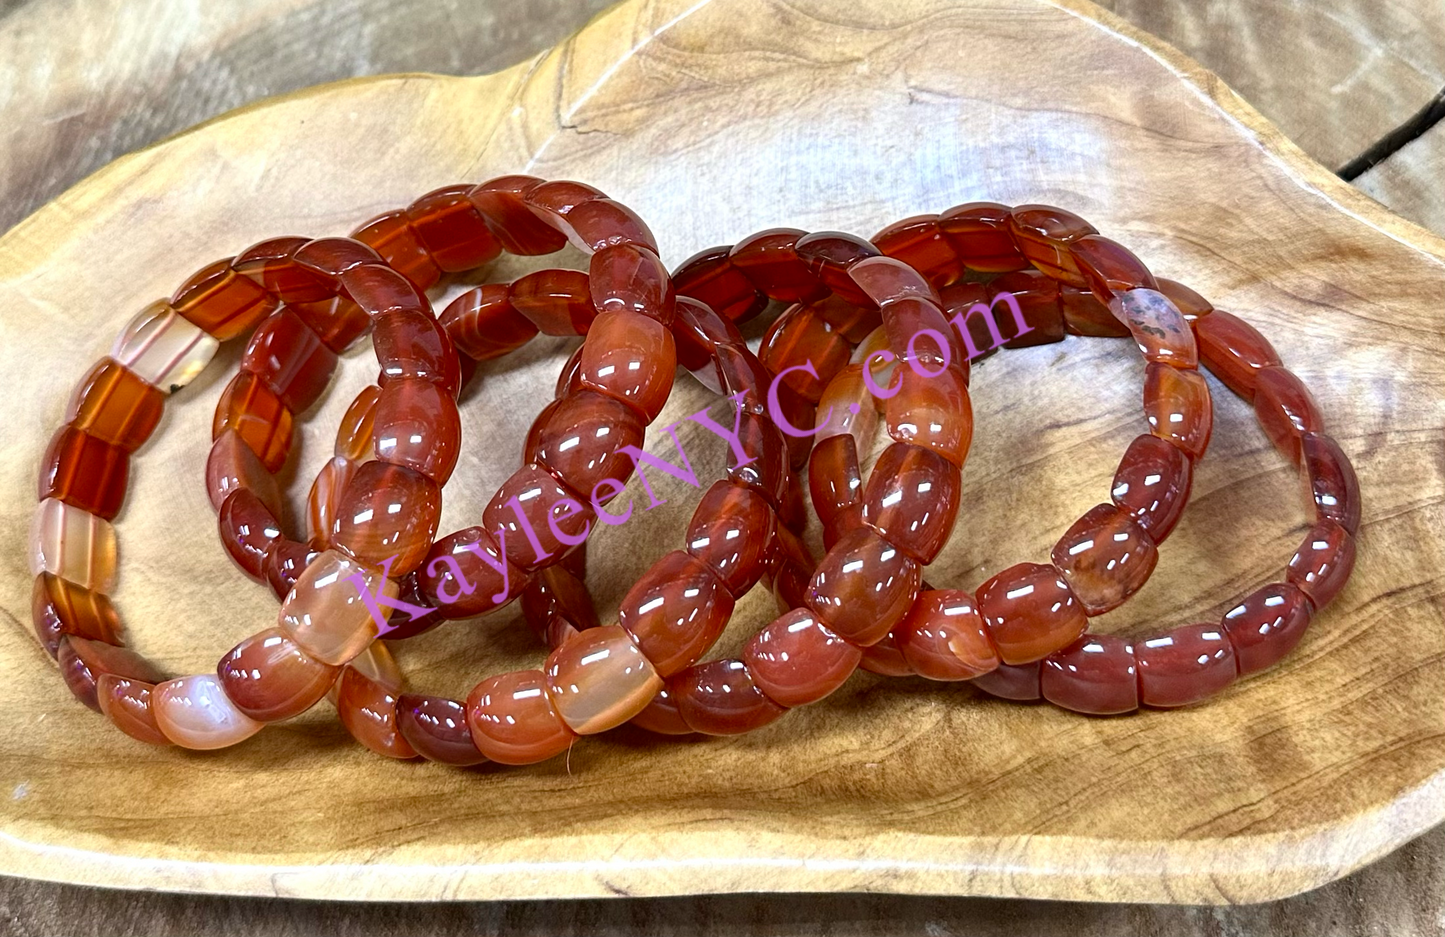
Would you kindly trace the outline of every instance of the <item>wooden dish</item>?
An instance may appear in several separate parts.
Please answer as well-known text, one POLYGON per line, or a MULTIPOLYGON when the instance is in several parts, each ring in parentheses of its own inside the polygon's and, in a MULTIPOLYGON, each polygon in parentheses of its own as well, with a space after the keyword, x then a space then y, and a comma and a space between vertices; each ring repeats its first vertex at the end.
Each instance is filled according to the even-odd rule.
MULTIPOLYGON (((613 9, 556 50, 497 75, 474 78, 405 75, 343 82, 264 102, 113 163, 0 239, 0 340, 8 385, 0 604, 15 626, 0 633, 1 872, 107 886, 350 899, 458 899, 842 890, 1199 903, 1261 901, 1316 887, 1381 855, 1445 817, 1445 628, 1441 612, 1445 242, 1391 215, 1307 158, 1207 72, 1081 0, 896 0, 858 3, 638 0, 613 9), (1052 202, 1079 211, 1151 264, 1260 326, 1312 388, 1361 477, 1366 506, 1355 579, 1283 665, 1196 708, 1102 720, 987 700, 968 687, 858 676, 832 699, 745 738, 664 745, 625 729, 533 769, 462 771, 382 760, 351 743, 326 707, 229 752, 201 754, 141 747, 71 700, 30 634, 25 542, 39 457, 77 379, 131 314, 205 263, 270 235, 335 233, 438 185, 517 171, 590 181, 639 210, 658 234, 668 263, 774 224, 871 233, 890 220, 972 199, 1052 202)), ((1073 518, 1106 497, 1114 462, 1140 427, 1138 358, 1116 341, 1076 340, 992 357, 975 372, 978 427, 959 530, 929 579, 970 588, 1010 562, 1040 559, 1073 518)), ((201 481, 211 409, 237 356, 235 348, 169 406, 160 431, 138 455, 120 529, 123 558, 118 600, 136 648, 180 673, 208 669, 225 649, 275 616, 274 598, 240 578, 223 556, 201 481)), ((1277 576, 1306 526, 1294 472, 1270 448, 1248 409, 1216 384, 1216 442, 1196 475, 1194 500, 1145 591, 1099 625, 1120 631, 1215 618, 1234 599, 1277 576)), ((447 493, 443 530, 466 524, 513 465, 567 346, 554 340, 498 364, 464 406, 468 448, 447 493)), ((439 631, 400 650, 416 689, 455 695, 483 674, 538 657, 512 613, 439 631)), ((606 607, 659 551, 677 544, 695 493, 680 484, 665 488, 669 503, 597 538, 590 577, 606 607)), ((375 370, 363 349, 305 425, 292 503, 326 457, 338 413, 375 370)), ((771 601, 757 592, 741 605, 728 647, 767 620, 771 601)), ((722 448, 683 430, 694 465, 716 477, 722 448)), ((682 379, 669 410, 676 418, 709 402, 708 393, 682 379)))

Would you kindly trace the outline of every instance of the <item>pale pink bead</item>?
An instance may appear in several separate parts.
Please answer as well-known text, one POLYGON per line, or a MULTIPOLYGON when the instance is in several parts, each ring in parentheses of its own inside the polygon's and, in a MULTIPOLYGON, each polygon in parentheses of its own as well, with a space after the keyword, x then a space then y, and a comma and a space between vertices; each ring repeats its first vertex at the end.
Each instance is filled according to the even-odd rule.
POLYGON ((212 360, 219 346, 217 340, 181 316, 165 300, 153 302, 130 321, 118 337, 113 347, 112 357, 164 392, 170 393, 190 383, 212 360))
POLYGON ((358 465, 348 458, 337 456, 330 460, 319 472, 308 495, 307 506, 307 538, 318 550, 332 547, 331 537, 338 508, 347 485, 355 474, 358 465))
POLYGON ((260 730, 264 724, 250 718, 240 711, 225 693, 219 677, 215 674, 203 674, 174 679, 157 684, 151 692, 151 704, 157 724, 163 734, 178 746, 196 750, 209 750, 227 747, 245 740, 260 730))
POLYGON ((594 734, 617 726, 637 715, 664 686, 664 682, 629 633, 617 624, 580 631, 551 653, 544 667, 549 695, 558 713, 570 729, 579 734, 594 734))
POLYGON ((90 590, 109 594, 114 584, 117 565, 117 540, 113 526, 108 521, 51 497, 40 502, 33 519, 29 539, 30 571, 34 575, 46 572, 90 590))
POLYGON ((301 574, 283 604, 277 623, 307 654, 324 663, 335 665, 345 664, 361 653, 379 632, 379 623, 363 596, 368 595, 383 622, 392 611, 381 599, 394 599, 400 591, 395 583, 384 578, 381 572, 349 558, 335 550, 327 550, 316 557, 301 574))

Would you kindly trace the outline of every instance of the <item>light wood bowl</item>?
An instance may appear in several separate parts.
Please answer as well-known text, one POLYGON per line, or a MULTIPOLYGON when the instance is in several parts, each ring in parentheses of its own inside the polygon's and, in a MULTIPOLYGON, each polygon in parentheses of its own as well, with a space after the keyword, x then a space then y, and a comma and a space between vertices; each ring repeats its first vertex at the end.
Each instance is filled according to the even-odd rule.
MULTIPOLYGON (((0 872, 109 886, 350 899, 456 899, 841 890, 1211 903, 1261 901, 1316 887, 1381 855, 1445 817, 1445 626, 1441 616, 1445 242, 1390 214, 1313 163, 1207 72, 1082 0, 804 2, 633 0, 544 56, 488 77, 388 76, 320 87, 238 111, 106 167, 0 239, 0 338, 7 384, 0 601, 13 626, 0 635, 0 872), (336 233, 439 185, 513 172, 587 180, 640 211, 658 234, 667 262, 776 224, 871 234, 893 219, 974 199, 1062 204, 1263 330, 1312 389, 1361 478, 1366 507, 1354 580, 1284 664, 1196 708, 1100 720, 985 699, 968 687, 858 676, 834 697, 745 738, 662 744, 634 729, 583 742, 567 758, 526 769, 465 771, 379 759, 351 742, 325 707, 228 752, 201 754, 141 747, 74 702, 30 634, 25 543, 39 457, 76 381, 133 313, 202 265, 269 235, 336 233)), ((1008 563, 1041 559, 1074 517, 1106 498, 1114 463, 1140 427, 1141 364, 1120 342, 1076 339, 990 358, 973 380, 978 427, 957 534, 929 579, 971 588, 1008 563)), ((238 353, 232 348, 198 383, 176 395, 155 438, 137 454, 128 504, 118 523, 124 561, 117 597, 135 647, 180 673, 207 670, 232 643, 274 619, 275 599, 231 569, 201 483, 211 411, 238 353)), ((1306 526, 1294 471, 1271 449, 1247 407, 1216 385, 1216 441, 1196 476, 1193 502, 1145 591, 1099 626, 1126 633, 1217 617, 1234 599, 1277 577, 1306 526)), ((493 366, 464 406, 468 448, 446 494, 445 531, 467 524, 512 466, 568 347, 554 339, 493 366)), ((488 672, 541 658, 510 610, 491 621, 450 626, 399 650, 416 689, 455 696, 488 672)), ((675 484, 666 505, 596 539, 590 578, 605 615, 649 560, 676 545, 696 493, 675 484)), ((290 490, 294 504, 327 455, 338 414, 376 368, 362 348, 306 423, 290 490)), ((724 651, 769 619, 771 600, 757 592, 741 605, 724 651)), ((675 418, 707 404, 709 394, 682 378, 668 412, 675 418)), ((722 451, 695 434, 682 437, 700 470, 718 474, 722 451)))

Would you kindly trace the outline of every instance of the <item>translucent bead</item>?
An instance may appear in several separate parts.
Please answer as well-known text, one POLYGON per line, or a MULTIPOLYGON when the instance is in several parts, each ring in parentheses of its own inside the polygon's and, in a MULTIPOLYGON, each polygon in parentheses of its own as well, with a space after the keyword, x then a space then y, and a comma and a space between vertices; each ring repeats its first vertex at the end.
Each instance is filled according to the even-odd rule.
POLYGON ((538 333, 537 326, 515 309, 510 300, 510 290, 508 284, 486 284, 463 293, 446 306, 438 320, 459 352, 477 360, 488 360, 502 356, 526 344, 538 333))
POLYGON ((1168 298, 1158 291, 1146 289, 1134 289, 1116 295, 1108 306, 1118 320, 1127 325, 1141 353, 1148 362, 1166 364, 1181 369, 1197 368, 1199 357, 1195 337, 1184 317, 1168 298))
POLYGON ((512 285, 509 297, 512 306, 535 325, 543 334, 563 336, 586 334, 597 313, 590 294, 590 284, 586 272, 571 270, 541 270, 526 275, 516 280, 512 285))
POLYGON ((628 447, 641 448, 644 438, 642 418, 633 408, 611 397, 588 391, 564 396, 544 421, 540 421, 535 448, 529 450, 526 457, 549 467, 567 486, 590 500, 596 496, 599 503, 607 503, 616 492, 599 497, 593 492, 606 478, 621 483, 631 477, 635 466, 624 450, 628 447))
POLYGON ((528 256, 552 253, 566 246, 566 236, 547 224, 528 207, 527 199, 546 186, 556 191, 558 187, 575 186, 590 193, 591 198, 601 194, 581 184, 564 182, 544 184, 533 176, 510 175, 494 179, 473 188, 469 196, 506 252, 522 256, 528 256))
POLYGON ((57 650, 57 662, 64 681, 74 696, 91 709, 100 711, 97 693, 97 681, 104 674, 154 683, 165 678, 163 674, 151 663, 128 649, 68 634, 60 640, 57 650))
POLYGON ((1354 540, 1341 525, 1332 520, 1324 519, 1316 523, 1306 535, 1287 567, 1287 581, 1301 589, 1308 596, 1315 611, 1321 610, 1332 601, 1347 582, 1354 566, 1356 550, 1354 540))
POLYGON ((848 268, 859 260, 882 255, 876 246, 855 236, 838 232, 823 231, 809 234, 796 241, 795 249, 810 271, 835 293, 849 302, 865 305, 875 305, 867 294, 849 275, 848 268))
POLYGON ((841 435, 851 436, 857 449, 865 452, 871 446, 876 430, 878 415, 873 397, 863 378, 863 365, 847 365, 828 383, 817 404, 817 425, 821 428, 815 437, 815 450, 830 438, 841 435))
POLYGON ((1163 542, 1173 530, 1188 500, 1192 482, 1192 461, 1176 446, 1156 436, 1145 434, 1135 438, 1126 451, 1114 476, 1111 492, 1114 503, 1129 514, 1137 525, 1147 532, 1156 545, 1163 542))
POLYGON ((543 669, 550 698, 559 715, 571 730, 579 735, 596 734, 620 725, 640 712, 663 686, 663 680, 635 640, 621 626, 609 625, 577 633, 550 654, 543 669))
POLYGON ((767 697, 756 684, 747 665, 742 660, 724 659, 695 666, 675 676, 668 684, 668 691, 676 700, 679 713, 685 722, 693 731, 711 735, 732 735, 744 733, 771 723, 787 711, 767 697))
POLYGON ((590 199, 577 205, 563 217, 562 225, 564 229, 570 228, 569 237, 578 248, 590 253, 598 252, 610 246, 624 244, 639 245, 657 251, 656 240, 644 222, 630 209, 608 197, 590 199))
POLYGON ((783 302, 810 302, 823 298, 829 291, 797 255, 796 242, 806 233, 800 230, 787 228, 774 228, 757 233, 734 245, 729 252, 731 267, 745 275, 755 288, 775 300, 783 302))
POLYGON ((972 595, 962 590, 925 590, 919 594, 903 623, 894 629, 897 645, 910 671, 933 680, 951 681, 972 679, 994 670, 1001 661, 972 595))
POLYGON ((455 349, 440 326, 427 313, 405 310, 393 310, 374 318, 373 335, 374 350, 381 367, 381 383, 402 378, 418 378, 443 386, 454 398, 460 386, 460 365, 455 349))
POLYGON ((467 185, 454 185, 432 191, 414 201, 406 211, 410 225, 441 271, 450 273, 474 269, 494 259, 501 253, 502 247, 490 230, 483 216, 468 197, 474 187, 467 185))
POLYGON ((968 354, 957 333, 937 302, 919 297, 905 297, 886 304, 883 310, 883 325, 887 346, 900 362, 899 369, 906 361, 914 373, 920 375, 934 374, 945 368, 950 368, 967 383, 968 373, 968 354))
POLYGON ((893 439, 933 450, 955 465, 962 467, 971 444, 973 429, 973 416, 966 383, 961 375, 951 368, 933 376, 926 376, 909 367, 901 367, 899 371, 901 378, 897 391, 886 401, 884 414, 889 434, 893 439))
POLYGON ((278 301, 250 278, 236 273, 231 267, 231 257, 213 263, 199 271, 181 285, 170 299, 175 311, 219 341, 228 340, 253 327, 276 308, 278 301))
POLYGON ((1115 318, 1109 307, 1089 290, 1063 285, 1059 289, 1058 304, 1063 317, 1065 329, 1069 334, 1102 337, 1127 337, 1131 334, 1128 327, 1115 318))
POLYGON ((1264 368, 1280 366, 1281 360, 1272 345, 1254 328, 1239 318, 1221 310, 1215 310, 1195 322, 1200 357, 1211 372, 1231 390, 1248 401, 1253 401, 1257 373, 1264 368))
MULTIPOLYGON (((400 693, 404 685, 404 677, 397 662, 384 641, 374 641, 359 655, 343 667, 343 671, 355 669, 373 682, 395 693, 400 693)), ((327 699, 334 705, 339 701, 340 679, 338 679, 327 692, 327 699)))
POLYGON ((47 573, 43 573, 35 578, 32 590, 32 619, 37 639, 52 659, 56 657, 60 640, 65 634, 113 645, 122 645, 120 620, 109 598, 103 593, 90 590, 47 573))
POLYGON ((483 511, 482 524, 488 531, 505 531, 506 551, 509 560, 530 571, 555 561, 555 557, 586 541, 595 513, 590 504, 578 499, 573 492, 544 468, 533 462, 518 469, 501 487, 483 511))
POLYGON ((1159 290, 1159 284, 1153 275, 1135 255, 1117 242, 1096 234, 1077 238, 1069 242, 1069 251, 1088 285, 1097 297, 1106 302, 1116 293, 1138 288, 1159 290))
POLYGON ((512 559, 527 550, 526 544, 514 544, 509 537, 505 554, 492 532, 473 526, 438 539, 418 571, 418 585, 428 604, 438 609, 445 618, 454 620, 471 617, 505 605, 523 592, 530 578, 512 559))
POLYGON ((243 488, 252 492, 272 514, 279 517, 283 511, 283 500, 277 480, 234 429, 227 429, 214 440, 206 465, 206 479, 208 495, 217 512, 232 493, 243 488))
POLYGON ((1306 386, 1291 372, 1281 367, 1262 368, 1255 373, 1254 409, 1260 425, 1277 449, 1298 465, 1301 457, 1300 438, 1303 434, 1320 432, 1323 428, 1323 420, 1316 402, 1306 386))
POLYGON ((1349 459, 1332 438, 1318 433, 1306 433, 1301 438, 1301 473, 1306 492, 1307 501, 1311 503, 1319 520, 1329 519, 1339 524, 1352 536, 1357 533, 1361 515, 1361 497, 1358 479, 1349 459))
POLYGON ((1118 636, 1093 634, 1082 637, 1067 647, 1050 655, 1042 661, 1040 688, 1043 697, 1061 708, 1092 715, 1108 715, 1135 711, 1139 705, 1138 669, 1132 642, 1118 636))
POLYGON ((338 429, 334 454, 357 464, 373 457, 373 443, 375 410, 382 391, 378 385, 369 385, 361 390, 345 412, 338 429))
MULTIPOLYGON (((766 500, 753 489, 727 481, 719 481, 710 488, 699 503, 688 526, 685 539, 688 553, 708 566, 727 591, 736 598, 745 594, 763 574, 766 556, 765 551, 773 532, 775 517, 766 500)), ((648 654, 666 675, 671 675, 656 656, 648 654)))
POLYGON ((283 603, 278 618, 278 625, 304 652, 322 663, 339 666, 357 656, 377 636, 379 630, 378 614, 385 622, 392 610, 378 598, 394 599, 398 594, 396 582, 385 578, 380 571, 363 565, 334 550, 327 550, 308 565, 283 603), (369 606, 363 595, 372 595, 376 611, 369 606))
POLYGON ((461 439, 460 417, 453 397, 444 387, 418 378, 402 378, 387 382, 376 405, 373 424, 375 458, 383 462, 404 466, 430 478, 439 485, 445 485, 455 466, 459 454, 461 439))
POLYGON ((1193 323, 1197 320, 1213 312, 1213 306, 1199 294, 1192 289, 1176 281, 1161 277, 1157 279, 1159 291, 1165 294, 1175 305, 1189 322, 1193 323))
POLYGON ((123 678, 103 673, 97 680, 97 693, 100 710, 115 726, 130 737, 152 745, 167 746, 173 744, 161 731, 156 721, 151 701, 154 685, 144 681, 123 678))
MULTIPOLYGON (((741 459, 730 449, 728 457, 728 478, 758 490, 774 507, 783 504, 789 477, 788 457, 784 436, 768 416, 749 412, 743 414, 736 425, 740 447, 747 458, 741 459)), ((724 420, 734 416, 730 412, 724 420)), ((728 423, 719 421, 725 428, 728 423)))
POLYGON ((1219 624, 1193 624, 1176 628, 1158 637, 1135 643, 1134 648, 1138 664, 1140 701, 1145 705, 1164 708, 1184 706, 1205 699, 1232 683, 1237 675, 1235 652, 1224 629, 1219 624))
POLYGON ((38 482, 38 499, 54 498, 107 520, 112 520, 119 512, 124 502, 128 481, 129 457, 125 450, 68 426, 56 431, 42 457, 38 482))
POLYGON ((383 756, 402 760, 416 757, 416 752, 398 730, 397 707, 397 696, 394 690, 373 680, 354 668, 347 668, 341 676, 336 704, 338 715, 343 725, 355 739, 368 749, 383 756))
POLYGON ((939 229, 939 215, 922 215, 907 218, 888 226, 871 239, 883 254, 907 264, 932 283, 950 283, 963 273, 963 262, 939 229))
POLYGON ((31 574, 48 573, 87 589, 109 594, 114 583, 117 560, 117 542, 113 525, 101 518, 55 499, 46 499, 38 504, 30 530, 29 549, 31 574))
POLYGON ((418 237, 404 210, 396 210, 371 219, 351 233, 351 237, 373 248, 388 265, 400 273, 419 290, 425 290, 439 282, 442 273, 440 269, 418 237))
POLYGON ((733 596, 705 563, 683 551, 675 551, 664 556, 650 567, 624 597, 618 610, 618 624, 629 633, 660 675, 665 678, 696 662, 715 643, 730 619, 734 606, 733 596))
POLYGON ((976 592, 978 606, 1003 661, 1011 665, 1032 663, 1069 644, 1085 631, 1087 620, 1083 606, 1071 591, 1061 572, 1052 566, 1026 563, 1010 567, 985 582, 976 592))
POLYGON ((592 325, 582 349, 578 377, 582 386, 622 401, 635 408, 649 424, 655 418, 669 397, 676 368, 676 350, 672 334, 654 319, 629 311, 601 313, 592 325))
POLYGON ((260 731, 264 724, 246 716, 226 695, 219 677, 214 674, 203 674, 174 679, 156 684, 151 693, 151 706, 158 728, 171 741, 180 747, 196 750, 214 750, 235 745, 260 731))
POLYGON ((1008 227, 1019 249, 1038 270, 1054 279, 1085 288, 1089 284, 1080 271, 1069 247, 1070 242, 1098 231, 1080 217, 1068 211, 1048 205, 1029 204, 1015 207, 1010 214, 1008 227))
POLYGON ((1062 303, 1062 289, 1070 289, 1040 273, 1030 270, 1002 274, 987 284, 987 300, 997 326, 996 332, 988 328, 988 321, 975 312, 978 318, 968 317, 971 337, 979 345, 973 347, 1001 347, 1012 348, 1029 347, 1062 341, 1067 334, 1062 303), (1005 293, 1011 295, 1019 309, 1019 317, 1015 317, 1011 305, 999 296, 1005 293), (997 340, 1001 334, 1005 340, 1001 343, 997 340), (1020 317, 1024 325, 1017 324, 1020 317))
MULTIPOLYGON (((583 578, 559 565, 541 568, 523 593, 521 603, 524 618, 537 634, 545 640, 548 633, 558 634, 555 619, 562 618, 577 631, 598 627, 600 623, 583 578)), ((574 555, 585 555, 585 551, 579 550, 574 555)))
POLYGON ((320 337, 305 324, 295 312, 284 307, 258 325, 247 345, 240 369, 254 374, 273 392, 293 414, 307 410, 324 392, 337 365, 337 354, 320 341, 320 337))
POLYGON ((850 344, 861 342, 867 335, 882 325, 882 316, 880 310, 871 304, 857 304, 851 303, 836 295, 831 294, 808 304, 808 308, 821 319, 826 322, 850 344))
POLYGON ((261 722, 274 722, 290 718, 308 710, 323 698, 340 673, 340 667, 328 665, 311 657, 278 628, 270 628, 248 637, 221 658, 217 668, 218 677, 228 697, 243 714, 261 722))
POLYGON ((899 442, 890 446, 879 456, 862 497, 862 519, 890 542, 924 565, 931 563, 950 538, 959 507, 961 479, 958 467, 934 451, 899 442))
POLYGON ((351 255, 337 264, 339 289, 354 302, 375 322, 385 318, 393 318, 397 323, 413 317, 431 320, 431 310, 423 294, 397 270, 366 258, 364 250, 352 250, 360 245, 342 241, 347 247, 340 252, 351 255))
POLYGON ((664 687, 634 719, 631 724, 651 732, 673 736, 691 734, 693 731, 682 718, 676 700, 670 692, 664 687))
POLYGON ((309 242, 304 237, 284 236, 262 241, 243 251, 234 258, 231 264, 233 270, 249 278, 286 304, 324 300, 332 290, 323 278, 296 262, 294 253, 309 242))
POLYGON ((679 266, 673 275, 674 286, 679 300, 685 297, 704 305, 728 322, 746 322, 762 311, 767 305, 767 299, 742 272, 731 263, 728 246, 708 248, 691 256, 679 266))
POLYGON ((1152 434, 1168 441, 1197 461, 1207 448, 1212 431, 1212 401, 1205 378, 1196 371, 1178 369, 1168 365, 1153 363, 1147 367, 1144 396, 1144 412, 1152 434))
POLYGON ((1153 571, 1157 561, 1157 549, 1152 539, 1124 510, 1113 504, 1100 504, 1091 509, 1070 527, 1053 548, 1050 557, 1089 616, 1099 615, 1118 607, 1143 586, 1153 571))
POLYGON ((893 677, 903 677, 916 675, 899 648, 895 629, 878 642, 863 649, 860 664, 861 669, 884 676, 893 677))
POLYGON ((863 257, 849 266, 848 273, 850 277, 875 305, 881 306, 906 299, 917 299, 926 301, 936 306, 940 303, 938 295, 932 285, 917 271, 902 261, 886 256, 863 257))
POLYGON ((479 683, 472 691, 466 702, 468 722, 475 744, 486 757, 501 764, 522 765, 544 761, 567 750, 578 736, 564 722, 548 696, 545 675, 539 669, 502 674, 479 683))
POLYGON ((237 566, 251 578, 259 582, 266 582, 266 567, 269 553, 284 537, 279 520, 251 491, 241 488, 229 495, 218 513, 218 531, 224 547, 237 566))
POLYGON ((1017 701, 1034 701, 1042 698, 1041 681, 1041 661, 1035 661, 1027 664, 1019 665, 1000 664, 996 669, 971 681, 974 686, 986 693, 999 698, 1017 701))
POLYGON ((842 511, 855 507, 861 508, 863 488, 855 440, 850 434, 825 438, 814 448, 809 464, 809 490, 811 501, 821 521, 826 525, 842 511))
POLYGON ((856 645, 868 646, 883 638, 907 614, 918 589, 920 574, 918 564, 906 554, 865 527, 849 534, 821 561, 807 588, 807 606, 820 615, 831 630, 856 645))
POLYGON ((465 704, 447 698, 406 694, 398 697, 396 702, 397 726, 402 737, 418 754, 430 761, 456 766, 470 766, 488 761, 473 742, 466 716, 465 704))
POLYGON ((432 480, 408 468, 380 462, 369 462, 360 466, 342 498, 331 542, 363 562, 379 565, 391 559, 391 576, 398 577, 416 568, 426 556, 435 537, 441 509, 440 489, 432 480))
POLYGON ((776 320, 764 336, 758 355, 759 359, 772 374, 781 376, 782 385, 792 389, 810 403, 818 403, 829 383, 848 363, 851 350, 848 342, 810 307, 800 305, 792 307, 776 320), (791 370, 806 367, 810 370, 791 370))
POLYGON ((750 639, 743 652, 743 659, 759 689, 772 701, 784 707, 794 707, 822 699, 840 687, 858 666, 863 652, 829 630, 815 614, 803 609, 796 609, 775 620, 750 639))
POLYGON ((564 218, 576 207, 594 199, 607 197, 599 190, 583 183, 567 180, 558 180, 541 183, 525 192, 525 201, 536 216, 547 221, 549 225, 555 224, 558 216, 564 218))
POLYGON ((344 493, 356 473, 357 465, 344 457, 335 457, 326 463, 318 474, 308 494, 306 522, 307 540, 322 549, 330 547, 344 493))
POLYGON ((1243 676, 1264 670, 1276 663, 1296 647, 1311 622, 1312 611, 1309 599, 1297 586, 1286 583, 1273 583, 1255 591, 1223 615, 1221 625, 1234 649, 1239 673, 1243 676))
POLYGON ((957 206, 940 215, 939 229, 960 259, 968 268, 985 273, 994 273, 1023 269, 1029 266, 1029 261, 1020 251, 1008 229, 1010 212, 1007 206, 990 202, 973 202, 957 206))
POLYGON ((280 471, 290 451, 293 423, 292 415, 279 398, 254 375, 244 371, 237 374, 227 386, 218 403, 212 423, 212 439, 216 439, 228 430, 234 430, 271 473, 280 471))
POLYGON ((150 305, 129 322, 117 338, 111 354, 118 363, 132 371, 147 383, 167 394, 186 386, 209 364, 219 348, 217 340, 181 316, 164 300, 150 305))
POLYGON ((289 594, 305 568, 321 551, 309 543, 302 543, 283 538, 268 551, 264 570, 265 580, 279 600, 284 600, 289 594))
POLYGON ((604 248, 593 254, 589 263, 590 296, 599 314, 627 312, 653 320, 663 327, 671 325, 675 314, 675 297, 673 284, 666 267, 652 249, 634 244, 623 244, 604 248))
POLYGON ((106 358, 96 364, 78 385, 67 407, 64 422, 73 428, 118 447, 127 452, 133 452, 147 440, 159 422, 164 404, 164 394, 149 384, 133 371, 111 358, 106 358))

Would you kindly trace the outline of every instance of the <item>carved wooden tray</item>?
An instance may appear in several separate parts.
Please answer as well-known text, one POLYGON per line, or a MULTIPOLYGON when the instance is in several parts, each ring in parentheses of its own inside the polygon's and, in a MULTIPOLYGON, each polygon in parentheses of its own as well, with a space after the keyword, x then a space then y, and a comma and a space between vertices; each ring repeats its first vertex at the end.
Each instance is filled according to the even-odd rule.
MULTIPOLYGON (((612 10, 552 53, 489 77, 390 76, 321 87, 236 112, 105 168, 0 239, 0 338, 9 398, 0 482, 0 604, 14 625, 0 633, 0 872, 100 885, 328 898, 454 899, 844 890, 1187 902, 1255 902, 1312 888, 1366 863, 1445 818, 1445 625, 1441 611, 1445 397, 1445 242, 1391 215, 1310 161, 1207 72, 1082 0, 889 0, 818 2, 638 0, 612 10), (30 635, 25 550, 38 459, 75 382, 133 312, 205 263, 270 235, 335 233, 438 185, 519 171, 590 181, 640 211, 660 237, 667 262, 777 223, 871 234, 890 220, 972 199, 1053 202, 1079 211, 1151 264, 1260 326, 1313 389, 1361 477, 1366 507, 1355 579, 1281 667, 1193 710, 1101 720, 986 700, 969 688, 858 676, 832 699, 745 738, 662 745, 624 729, 532 769, 463 771, 379 759, 350 742, 326 707, 223 754, 150 749, 124 738, 71 699, 30 635)), ((970 588, 1010 562, 1040 559, 1071 520, 1106 496, 1114 462, 1140 428, 1138 360, 1117 342, 1076 339, 990 358, 973 381, 978 426, 958 532, 929 579, 970 588)), ((274 618, 274 599, 233 572, 219 545, 201 479, 212 409, 237 348, 170 405, 159 433, 138 455, 120 529, 123 560, 117 599, 138 649, 182 673, 208 668, 233 642, 274 618)), ((1100 626, 1119 631, 1216 618, 1231 600, 1276 577, 1306 526, 1294 472, 1272 451, 1247 408, 1217 385, 1216 443, 1196 475, 1194 500, 1145 591, 1100 626)), ((569 346, 552 340, 491 368, 464 406, 467 450, 447 493, 443 529, 464 525, 509 470, 569 346)), ((539 657, 512 613, 428 634, 399 652, 419 691, 456 694, 487 672, 539 657)), ((677 544, 695 493, 678 484, 664 506, 597 539, 589 578, 606 607, 659 551, 677 544)), ((327 456, 337 416, 375 369, 362 349, 306 424, 292 502, 327 456)), ((727 648, 767 620, 771 601, 756 593, 741 605, 727 648)), ((695 434, 682 437, 700 470, 718 473, 722 451, 695 434)), ((669 410, 677 417, 708 403, 708 393, 682 379, 669 410)))

